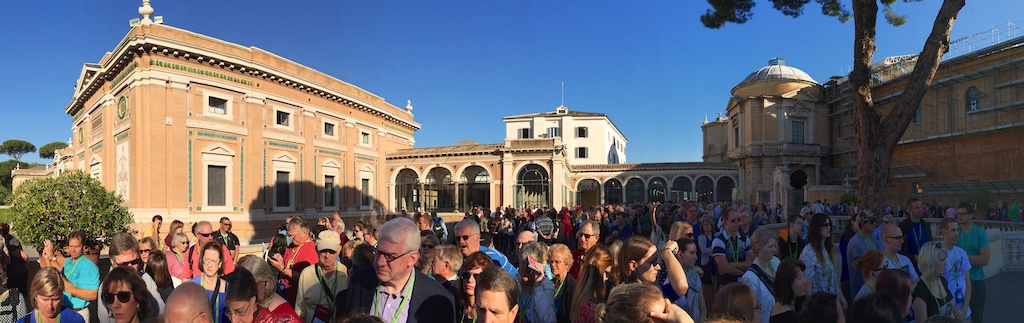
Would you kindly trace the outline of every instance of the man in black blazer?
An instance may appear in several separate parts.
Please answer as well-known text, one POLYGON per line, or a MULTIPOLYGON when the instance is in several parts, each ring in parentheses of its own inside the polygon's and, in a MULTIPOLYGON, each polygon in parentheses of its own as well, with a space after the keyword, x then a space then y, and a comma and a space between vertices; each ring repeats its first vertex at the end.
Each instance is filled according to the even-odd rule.
POLYGON ((380 318, 386 322, 398 322, 421 323, 441 322, 448 323, 455 321, 455 305, 454 296, 437 282, 416 270, 414 266, 420 256, 418 250, 420 243, 419 229, 411 219, 402 217, 389 221, 380 228, 374 263, 371 267, 360 268, 353 273, 346 297, 338 298, 336 308, 341 309, 342 316, 348 313, 366 313, 380 318))

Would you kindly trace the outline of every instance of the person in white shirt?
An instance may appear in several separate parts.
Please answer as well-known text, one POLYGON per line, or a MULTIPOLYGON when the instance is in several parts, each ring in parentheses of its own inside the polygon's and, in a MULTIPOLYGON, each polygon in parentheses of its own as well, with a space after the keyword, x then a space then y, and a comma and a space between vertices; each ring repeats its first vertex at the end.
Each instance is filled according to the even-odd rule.
POLYGON ((909 274, 912 282, 920 279, 914 265, 908 257, 898 253, 905 241, 905 237, 899 227, 895 225, 886 225, 882 231, 882 239, 884 244, 883 253, 886 262, 889 268, 895 269, 899 269, 909 274))
POLYGON ((954 314, 955 318, 966 321, 971 316, 970 301, 972 293, 972 284, 969 278, 969 271, 972 267, 970 263, 969 258, 965 250, 956 245, 959 239, 960 226, 956 219, 950 218, 945 218, 940 224, 943 240, 940 245, 947 254, 946 268, 943 277, 947 282, 949 291, 953 294, 953 298, 955 302, 956 310, 954 314))

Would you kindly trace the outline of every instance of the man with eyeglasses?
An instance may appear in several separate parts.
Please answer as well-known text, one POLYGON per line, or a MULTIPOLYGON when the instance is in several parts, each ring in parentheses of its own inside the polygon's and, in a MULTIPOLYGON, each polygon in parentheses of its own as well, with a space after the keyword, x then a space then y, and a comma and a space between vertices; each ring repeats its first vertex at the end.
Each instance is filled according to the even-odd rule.
POLYGON ((513 247, 514 259, 512 260, 513 266, 518 267, 518 259, 522 248, 524 244, 537 241, 537 235, 532 232, 534 231, 524 230, 517 235, 516 243, 513 247))
POLYGON ((476 251, 481 251, 488 255, 494 262, 498 266, 504 269, 514 276, 518 274, 518 270, 510 262, 506 256, 492 249, 480 245, 480 232, 476 222, 471 219, 464 219, 455 225, 454 231, 456 231, 455 242, 464 257, 476 251))
POLYGON ((164 318, 165 322, 216 323, 212 321, 213 315, 208 295, 208 291, 197 283, 191 282, 184 282, 176 288, 174 290, 167 299, 167 311, 164 318))
POLYGON ((301 218, 297 217, 288 224, 287 232, 291 242, 285 250, 283 255, 278 254, 268 260, 269 264, 281 272, 281 280, 285 287, 285 299, 291 304, 296 304, 296 296, 297 292, 296 287, 299 275, 304 269, 318 262, 318 255, 314 245, 310 244, 314 241, 310 235, 309 226, 301 218))
POLYGON ((298 282, 295 310, 297 315, 306 323, 317 322, 334 322, 337 316, 335 299, 339 292, 347 290, 348 286, 347 268, 338 261, 338 254, 341 248, 340 234, 330 230, 324 230, 319 233, 318 238, 315 244, 318 254, 318 263, 314 266, 309 266, 302 270, 298 282))
MULTIPOLYGON (((149 292, 149 300, 151 307, 158 310, 158 314, 164 314, 164 304, 156 284, 149 274, 141 271, 142 263, 137 242, 133 236, 127 233, 118 233, 110 239, 110 244, 108 248, 108 252, 111 265, 111 269, 117 267, 127 267, 139 272, 149 292)), ((114 318, 106 306, 97 306, 99 321, 103 323, 110 323, 114 322, 114 318)), ((103 290, 102 282, 97 290, 103 290)))
POLYGON ((868 210, 861 210, 854 220, 860 225, 856 235, 850 239, 847 248, 846 255, 848 260, 846 265, 850 273, 850 291, 859 291, 864 283, 863 275, 855 274, 859 272, 857 261, 866 251, 873 249, 882 251, 882 247, 875 244, 874 238, 872 240, 871 234, 875 229, 878 219, 868 210))
POLYGON ((884 244, 883 255, 888 268, 901 270, 909 274, 912 282, 917 280, 919 276, 914 265, 908 257, 899 253, 905 240, 905 238, 898 226, 894 225, 886 225, 882 231, 882 235, 884 244))
POLYGON ((584 256, 589 249, 598 243, 600 234, 600 222, 589 220, 583 223, 577 232, 578 248, 572 252, 573 264, 568 273, 574 278, 578 279, 579 272, 581 264, 585 262, 584 256))
POLYGON ((97 300, 100 281, 99 270, 95 263, 84 257, 84 247, 83 243, 86 239, 86 234, 80 230, 69 235, 67 247, 65 249, 68 255, 67 259, 61 254, 54 251, 52 243, 48 240, 43 241, 45 246, 39 260, 40 267, 55 267, 64 277, 63 303, 65 307, 73 309, 86 319, 90 317, 89 304, 97 300))
POLYGON ((230 252, 224 255, 229 255, 233 262, 238 260, 239 256, 239 252, 238 247, 240 246, 240 242, 237 236, 231 231, 232 227, 232 221, 227 217, 222 217, 220 220, 220 230, 213 233, 213 238, 223 244, 230 252))
MULTIPOLYGON (((379 318, 386 322, 408 322, 413 323, 442 322, 449 323, 455 321, 455 305, 454 296, 437 282, 417 270, 413 267, 420 256, 418 251, 421 241, 418 227, 410 218, 400 217, 387 222, 379 230, 379 240, 375 250, 373 266, 357 269, 352 273, 346 299, 336 306, 341 310, 340 315, 356 312, 366 313, 379 318)), ((470 220, 473 227, 477 227, 474 221, 470 220)))
MULTIPOLYGON (((195 277, 201 275, 200 263, 201 263, 200 247, 206 243, 214 240, 212 225, 209 221, 201 221, 196 224, 196 231, 197 243, 188 249, 188 259, 190 271, 190 277, 195 277)), ((224 259, 224 276, 234 271, 235 266, 233 258, 225 256, 224 259)), ((221 243, 222 254, 227 255, 231 254, 226 246, 221 243)))
POLYGON ((956 210, 957 220, 959 224, 957 246, 965 250, 972 268, 969 270, 972 290, 968 304, 973 309, 972 322, 977 323, 983 322, 986 299, 986 291, 984 267, 989 264, 990 255, 987 232, 974 224, 975 211, 973 205, 966 203, 961 203, 956 210))

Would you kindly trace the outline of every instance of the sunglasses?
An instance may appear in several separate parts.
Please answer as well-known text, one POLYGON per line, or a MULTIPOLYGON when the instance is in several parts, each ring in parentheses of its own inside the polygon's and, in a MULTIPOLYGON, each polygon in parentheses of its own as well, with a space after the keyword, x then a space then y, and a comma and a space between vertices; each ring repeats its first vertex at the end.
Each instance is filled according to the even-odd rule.
POLYGON ((471 276, 474 280, 478 279, 478 273, 476 274, 474 274, 468 271, 464 271, 459 274, 460 278, 464 280, 468 280, 471 276))
POLYGON ((335 250, 327 249, 323 249, 318 251, 320 252, 318 253, 323 253, 334 254, 338 252, 335 250))
POLYGON ((471 235, 465 235, 461 236, 456 236, 456 241, 463 240, 469 241, 468 240, 473 236, 471 235))
POLYGON ((102 293, 101 297, 104 303, 109 304, 113 303, 116 295, 117 300, 121 303, 126 303, 132 298, 132 293, 127 291, 115 293, 114 294, 105 292, 102 293))
POLYGON ((127 262, 121 263, 114 263, 115 266, 137 266, 141 264, 142 262, 141 258, 137 258, 135 259, 127 262))
POLYGON ((212 232, 210 233, 199 233, 199 235, 203 237, 207 237, 207 238, 212 236, 212 232))
POLYGON ((597 236, 597 234, 591 234, 581 233, 582 237, 586 239, 589 239, 593 237, 597 236))
POLYGON ((154 250, 152 249, 140 249, 139 252, 142 253, 150 253, 154 250))
POLYGON ((230 226, 228 227, 232 226, 232 223, 220 223, 225 226, 230 226))
POLYGON ((693 238, 694 234, 692 232, 690 233, 685 234, 685 236, 689 238, 693 238))

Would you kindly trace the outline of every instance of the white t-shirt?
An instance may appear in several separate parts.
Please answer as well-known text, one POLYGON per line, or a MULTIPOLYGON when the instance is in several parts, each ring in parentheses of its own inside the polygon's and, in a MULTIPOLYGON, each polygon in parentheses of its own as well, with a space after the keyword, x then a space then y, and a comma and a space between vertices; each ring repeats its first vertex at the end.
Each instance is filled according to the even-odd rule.
POLYGON ((913 264, 908 257, 898 253, 896 254, 897 258, 895 260, 886 255, 884 257, 886 263, 888 268, 895 269, 899 269, 909 274, 911 278, 911 282, 915 281, 919 279, 919 277, 913 264))
MULTIPOLYGON (((953 296, 958 310, 963 308, 966 294, 966 281, 969 276, 969 271, 972 267, 968 259, 967 253, 961 248, 954 245, 952 249, 943 249, 947 254, 947 261, 946 270, 943 276, 947 282, 949 291, 953 296)), ((971 311, 968 307, 966 317, 970 317, 971 311)))

